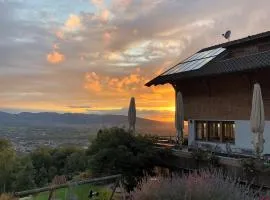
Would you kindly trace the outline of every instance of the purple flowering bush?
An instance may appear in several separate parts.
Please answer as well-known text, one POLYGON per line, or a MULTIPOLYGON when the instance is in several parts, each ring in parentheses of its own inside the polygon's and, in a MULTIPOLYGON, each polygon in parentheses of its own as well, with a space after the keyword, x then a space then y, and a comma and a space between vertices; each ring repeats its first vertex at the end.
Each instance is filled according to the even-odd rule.
POLYGON ((235 179, 229 177, 225 177, 219 172, 202 171, 180 176, 174 174, 172 178, 157 177, 156 179, 149 179, 142 184, 140 188, 137 189, 131 194, 134 200, 238 200, 242 199, 249 200, 262 199, 262 196, 260 196, 259 191, 255 191, 250 189, 249 185, 242 185, 235 179))

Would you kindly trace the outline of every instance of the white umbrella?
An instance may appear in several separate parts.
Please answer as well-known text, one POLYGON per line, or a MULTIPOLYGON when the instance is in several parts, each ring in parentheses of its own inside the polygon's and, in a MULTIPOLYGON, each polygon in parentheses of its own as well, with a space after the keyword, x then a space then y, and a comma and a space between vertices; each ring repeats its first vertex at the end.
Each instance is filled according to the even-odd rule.
POLYGON ((129 129, 131 131, 134 133, 135 133, 136 115, 136 110, 135 99, 133 96, 130 101, 130 103, 128 113, 129 129))
POLYGON ((175 127, 177 131, 177 141, 182 143, 183 139, 183 135, 184 121, 184 113, 183 98, 181 92, 179 92, 181 91, 177 92, 175 106, 176 106, 175 111, 175 127))
POLYGON ((254 86, 252 102, 252 107, 250 119, 251 130, 253 133, 253 142, 252 142, 257 155, 259 156, 263 151, 263 142, 264 144, 263 134, 265 125, 264 108, 263 102, 260 85, 257 82, 254 86))

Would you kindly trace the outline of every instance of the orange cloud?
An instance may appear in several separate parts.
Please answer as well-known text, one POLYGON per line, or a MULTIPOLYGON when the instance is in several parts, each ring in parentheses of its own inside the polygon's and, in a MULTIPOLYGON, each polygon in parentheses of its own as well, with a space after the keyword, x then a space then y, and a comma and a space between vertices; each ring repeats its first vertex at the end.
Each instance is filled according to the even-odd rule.
POLYGON ((123 102, 119 101, 123 98, 127 102, 130 96, 134 96, 139 99, 138 108, 144 109, 148 109, 162 111, 168 111, 173 112, 174 106, 174 90, 170 85, 166 85, 161 87, 155 87, 149 88, 143 85, 147 82, 148 77, 145 77, 142 73, 138 67, 134 72, 122 77, 114 77, 98 75, 94 72, 90 73, 86 73, 85 78, 85 87, 93 96, 93 98, 99 99, 103 99, 105 102, 99 102, 99 107, 108 106, 107 103, 111 103, 111 99, 114 99, 115 103, 113 104, 116 106, 123 106, 123 102), (152 108, 148 107, 150 102, 151 107, 152 108), (98 91, 100 93, 95 93, 98 91), (106 104, 106 99, 108 101, 106 104))
POLYGON ((102 77, 98 76, 95 72, 89 73, 87 73, 85 77, 86 81, 85 88, 89 90, 97 91, 95 87, 97 86, 98 90, 101 91, 101 88, 104 93, 104 95, 113 93, 116 94, 117 92, 121 92, 121 94, 125 95, 131 92, 131 91, 135 92, 138 91, 145 82, 145 81, 144 77, 140 76, 139 72, 137 69, 136 72, 129 75, 121 78, 104 76, 102 77))
POLYGON ((102 88, 102 87, 99 76, 94 72, 86 74, 86 77, 85 77, 87 81, 87 84, 85 84, 85 89, 87 89, 94 92, 101 92, 102 88))
POLYGON ((52 51, 54 52, 48 54, 47 57, 47 61, 53 64, 57 64, 63 62, 65 60, 65 56, 62 54, 56 51, 52 51))
POLYGON ((65 27, 72 30, 75 29, 80 28, 81 26, 81 20, 79 16, 72 14, 71 14, 65 23, 65 27))
POLYGON ((173 121, 174 117, 174 101, 175 97, 174 90, 170 85, 166 85, 161 87, 151 88, 144 86, 146 78, 141 74, 140 70, 136 70, 136 71, 124 77, 118 77, 100 76, 93 72, 91 73, 87 73, 85 77, 85 88, 91 95, 93 99, 99 99, 95 106, 96 107, 103 108, 113 106, 120 108, 123 108, 124 105, 128 106, 128 101, 131 96, 135 96, 136 100, 136 105, 139 113, 146 113, 142 116, 149 119, 164 121, 173 121))
POLYGON ((101 22, 106 23, 109 21, 110 17, 110 11, 106 9, 105 9, 103 10, 102 11, 100 17, 101 22))

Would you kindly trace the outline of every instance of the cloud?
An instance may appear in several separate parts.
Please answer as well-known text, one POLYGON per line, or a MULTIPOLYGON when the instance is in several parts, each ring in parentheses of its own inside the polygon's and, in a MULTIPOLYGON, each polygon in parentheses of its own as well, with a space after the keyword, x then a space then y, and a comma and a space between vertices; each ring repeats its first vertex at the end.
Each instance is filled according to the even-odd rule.
POLYGON ((76 15, 72 14, 70 14, 69 17, 65 23, 65 28, 69 30, 75 30, 81 27, 82 26, 80 17, 76 15))
POLYGON ((91 0, 91 1, 95 6, 100 7, 102 4, 103 6, 104 1, 103 3, 103 0, 91 0))
POLYGON ((266 0, 261 0, 259 4, 253 0, 225 1, 199 0, 195 1, 173 0, 115 0, 109 1, 93 0, 71 1, 67 4, 64 0, 55 1, 48 0, 46 1, 29 1, 22 3, 18 1, 0 1, 0 23, 3 28, 0 33, 0 88, 1 94, 0 105, 7 108, 43 110, 48 107, 48 110, 85 112, 86 108, 72 108, 68 105, 91 105, 91 109, 96 109, 103 113, 109 112, 111 108, 115 113, 127 107, 131 96, 135 96, 140 110, 139 115, 149 117, 158 118, 158 116, 169 118, 169 113, 173 113, 174 103, 174 89, 169 85, 148 88, 144 86, 146 82, 186 57, 202 48, 226 41, 220 35, 228 29, 232 30, 232 40, 268 30, 270 14, 268 10, 270 2, 266 0), (47 67, 52 64, 59 64, 59 67, 47 67), (44 95, 29 95, 41 93, 44 95), (45 54, 47 59, 43 59, 45 54))
POLYGON ((99 94, 103 96, 109 95, 109 96, 113 93, 121 93, 121 95, 125 95, 132 91, 138 90, 145 82, 144 76, 140 76, 140 70, 138 69, 135 73, 131 73, 130 75, 122 77, 123 78, 115 77, 111 77, 107 76, 101 77, 94 72, 88 73, 86 73, 85 80, 86 80, 85 87, 87 89, 91 92, 103 92, 99 94))
POLYGON ((92 107, 91 106, 79 105, 80 106, 76 105, 71 105, 66 107, 69 107, 67 108, 76 109, 91 109, 92 107))
POLYGON ((111 15, 110 11, 106 9, 105 9, 103 10, 102 11, 100 17, 101 22, 104 23, 108 23, 109 19, 110 19, 111 15))
POLYGON ((62 39, 64 39, 64 33, 61 31, 57 31, 56 34, 57 38, 62 39))
POLYGON ((54 45, 53 43, 53 48, 54 50, 59 49, 59 45, 60 44, 56 43, 54 45))
POLYGON ((109 44, 111 41, 112 37, 110 32, 106 31, 107 32, 103 33, 103 39, 105 43, 105 44, 109 44))
POLYGON ((50 53, 47 55, 47 61, 53 64, 57 64, 63 62, 65 60, 65 56, 62 54, 56 51, 54 51, 50 53))
POLYGON ((128 105, 129 99, 132 96, 136 97, 137 105, 138 110, 155 110, 171 112, 173 111, 173 101, 169 101, 164 99, 164 97, 173 99, 174 95, 173 88, 169 85, 159 88, 148 88, 144 86, 144 85, 149 77, 145 76, 143 71, 139 67, 131 73, 127 75, 121 77, 117 76, 114 77, 109 75, 99 75, 93 72, 85 74, 85 89, 92 97, 96 99, 100 99, 99 106, 94 103, 92 107, 100 107, 100 105, 113 105, 118 107, 122 107, 128 105))
POLYGON ((85 88, 92 92, 100 92, 102 91, 102 87, 103 87, 100 81, 100 77, 94 72, 90 73, 87 73, 85 79, 86 77, 87 83, 86 85, 85 83, 85 88))

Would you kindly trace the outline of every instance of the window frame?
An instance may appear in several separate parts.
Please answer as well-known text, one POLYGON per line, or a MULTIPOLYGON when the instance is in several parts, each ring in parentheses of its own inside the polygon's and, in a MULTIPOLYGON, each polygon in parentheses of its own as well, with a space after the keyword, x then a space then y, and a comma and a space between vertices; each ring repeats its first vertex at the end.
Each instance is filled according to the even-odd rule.
POLYGON ((198 141, 208 142, 221 143, 228 143, 235 144, 235 121, 231 121, 211 120, 195 120, 195 130, 195 140, 198 141), (198 124, 199 125, 201 126, 199 128, 198 124), (200 132, 200 133, 197 132, 201 131, 200 132))

